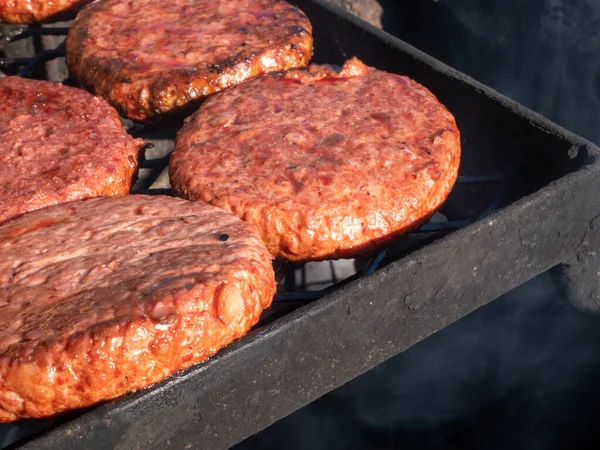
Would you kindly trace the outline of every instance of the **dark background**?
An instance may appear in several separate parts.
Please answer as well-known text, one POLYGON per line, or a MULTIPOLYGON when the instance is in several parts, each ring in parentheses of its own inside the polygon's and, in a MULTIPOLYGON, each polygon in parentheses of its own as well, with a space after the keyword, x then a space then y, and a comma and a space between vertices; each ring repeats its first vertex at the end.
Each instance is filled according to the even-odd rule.
MULTIPOLYGON (((600 402, 600 316, 578 311, 558 295, 551 277, 546 273, 466 317, 400 355, 316 401, 233 448, 237 450, 264 449, 510 449, 600 449, 600 426, 596 423, 600 402)), ((379 0, 384 8, 383 29, 575 132, 600 145, 600 0, 379 0)))

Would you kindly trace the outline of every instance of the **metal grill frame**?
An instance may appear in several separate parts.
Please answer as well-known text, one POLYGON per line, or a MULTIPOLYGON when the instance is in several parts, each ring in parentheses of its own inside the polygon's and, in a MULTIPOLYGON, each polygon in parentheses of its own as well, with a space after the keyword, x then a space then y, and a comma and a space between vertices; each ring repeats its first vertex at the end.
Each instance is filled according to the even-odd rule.
MULTIPOLYGON (((577 255, 581 248, 600 237, 596 222, 600 212, 600 181, 599 148, 486 87, 323 0, 293 0, 312 20, 319 59, 337 64, 354 55, 370 65, 408 75, 430 87, 451 110, 470 115, 481 113, 498 121, 517 152, 530 149, 534 155, 545 154, 553 166, 553 176, 534 188, 523 186, 508 195, 516 200, 496 211, 396 260, 389 261, 377 270, 368 269, 365 276, 351 281, 318 299, 273 318, 208 361, 195 366, 155 386, 75 416, 41 436, 23 444, 21 448, 138 448, 143 449, 184 448, 227 448, 407 348, 540 273, 577 255)), ((492 149, 504 144, 489 142, 492 149)))

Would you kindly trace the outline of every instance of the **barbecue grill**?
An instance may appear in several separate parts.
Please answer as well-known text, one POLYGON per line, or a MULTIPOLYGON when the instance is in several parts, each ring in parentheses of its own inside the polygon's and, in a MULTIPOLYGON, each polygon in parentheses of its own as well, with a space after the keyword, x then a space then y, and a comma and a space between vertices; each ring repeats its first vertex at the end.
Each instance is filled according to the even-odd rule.
MULTIPOLYGON (((291 0, 307 14, 314 27, 315 51, 314 62, 339 64, 353 56, 376 68, 409 76, 430 89, 455 116, 461 133, 463 149, 458 184, 433 220, 373 257, 355 260, 350 271, 344 263, 319 263, 329 271, 328 279, 314 286, 305 277, 312 266, 293 264, 276 266, 282 278, 275 302, 252 332, 210 359, 149 388, 86 411, 71 412, 48 424, 42 435, 25 439, 20 448, 191 448, 227 448, 407 348, 540 273, 592 248, 599 238, 600 190, 599 148, 477 82, 323 0, 291 0)), ((134 193, 169 193, 165 170, 175 131, 127 123, 131 133, 155 145, 147 147, 134 193)), ((0 71, 21 76, 54 78, 47 62, 64 56, 63 45, 36 51, 31 57, 0 59, 0 71)), ((68 29, 38 26, 15 30, 2 40, 8 49, 12 42, 28 38, 39 44, 42 36, 64 35, 68 29)))

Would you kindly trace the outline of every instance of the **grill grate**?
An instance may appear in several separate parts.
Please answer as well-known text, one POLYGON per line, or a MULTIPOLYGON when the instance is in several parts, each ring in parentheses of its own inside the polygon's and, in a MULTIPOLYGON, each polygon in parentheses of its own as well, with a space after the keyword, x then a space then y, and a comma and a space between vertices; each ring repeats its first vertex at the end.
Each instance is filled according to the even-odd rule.
MULTIPOLYGON (((322 297, 363 276, 371 275, 379 268, 397 258, 399 253, 385 249, 367 260, 359 259, 348 261, 327 261, 319 263, 301 264, 287 264, 280 267, 278 273, 284 272, 274 301, 280 303, 306 303, 322 297)), ((168 185, 159 181, 168 166, 172 144, 176 130, 168 130, 161 136, 157 151, 154 141, 157 130, 154 126, 140 125, 124 119, 124 125, 132 135, 146 139, 148 143, 144 148, 142 154, 139 179, 132 189, 132 194, 172 195, 168 185)), ((492 199, 483 211, 476 211, 459 218, 448 220, 438 213, 427 223, 409 233, 399 240, 404 244, 414 236, 428 236, 427 242, 464 227, 490 214, 501 206, 506 193, 509 177, 502 174, 478 174, 476 175, 460 175, 457 180, 455 189, 460 186, 467 186, 476 191, 478 186, 485 185, 494 186, 492 199)), ((66 56, 64 40, 53 48, 36 49, 36 53, 31 57, 0 58, 0 71, 24 77, 35 77, 34 74, 45 73, 45 65, 48 61, 66 56)), ((0 37, 0 52, 9 44, 24 39, 42 36, 66 36, 68 27, 53 28, 41 25, 32 25, 13 30, 0 37)), ((76 84, 72 79, 65 79, 65 84, 76 84)), ((410 251, 419 247, 411 244, 410 251)))
MULTIPOLYGON (((63 41, 59 45, 51 49, 40 49, 34 56, 30 57, 8 58, 0 58, 0 70, 5 70, 9 73, 13 73, 18 76, 27 77, 37 68, 42 68, 45 63, 54 59, 65 56, 65 46, 63 41)), ((10 43, 31 37, 50 36, 66 36, 68 29, 63 27, 58 28, 35 25, 31 25, 27 27, 21 27, 7 33, 0 37, 0 52, 10 43)))
MULTIPOLYGON (((458 320, 530 278, 574 256, 584 244, 597 241, 596 222, 600 201, 593 193, 600 189, 597 147, 389 35, 366 24, 323 0, 289 0, 310 16, 316 43, 315 62, 339 64, 351 56, 387 71, 405 74, 429 87, 456 116, 463 141, 460 179, 447 201, 429 223, 402 238, 373 259, 275 266, 282 278, 277 301, 257 328, 205 363, 199 364, 153 387, 91 409, 62 416, 53 423, 29 422, 38 430, 46 429, 42 437, 28 439, 23 448, 189 448, 194 447, 227 448, 458 320), (316 264, 329 276, 311 280, 316 264), (491 218, 477 220, 498 209, 491 218)), ((12 57, 22 35, 2 38, 8 51, 0 62, 0 72, 72 83, 59 56, 42 52, 55 50, 61 55, 59 31, 45 31, 45 27, 29 27, 26 54, 34 59, 12 57), (32 42, 40 48, 30 52, 32 42)), ((126 124, 131 133, 157 145, 146 148, 139 178, 132 192, 169 193, 168 178, 163 175, 176 131, 126 124)))

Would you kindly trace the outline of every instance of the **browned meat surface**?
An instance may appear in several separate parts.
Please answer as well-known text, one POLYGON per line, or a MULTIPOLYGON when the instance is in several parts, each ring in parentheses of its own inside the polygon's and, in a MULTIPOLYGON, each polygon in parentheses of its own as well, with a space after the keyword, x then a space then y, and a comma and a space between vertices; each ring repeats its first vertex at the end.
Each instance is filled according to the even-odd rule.
POLYGON ((29 24, 39 22, 49 22, 70 19, 79 9, 93 0, 0 0, 0 22, 20 24, 29 24))
POLYGON ((271 303, 275 288, 271 256, 252 227, 232 215, 209 205, 172 198, 135 195, 115 198, 100 198, 77 201, 26 214, 0 226, 0 423, 28 417, 38 418, 114 398, 134 389, 143 388, 212 355, 218 350, 243 334, 258 320, 262 310, 271 303))
POLYGON ((280 0, 102 0, 87 7, 78 15, 71 28, 67 40, 67 64, 72 75, 93 92, 104 97, 124 115, 137 120, 145 120, 190 111, 206 96, 266 72, 306 66, 312 54, 312 28, 306 16, 298 9, 280 0))
POLYGON ((29 80, 17 77, 7 77, 0 80, 0 222, 22 213, 58 203, 89 197, 125 195, 129 192, 133 176, 137 168, 138 156, 143 141, 134 139, 126 133, 115 110, 102 99, 81 90, 44 81, 29 80))
POLYGON ((347 257, 375 248, 429 218, 446 198, 457 176, 460 154, 459 133, 454 118, 430 91, 410 79, 369 68, 355 58, 346 63, 340 74, 327 66, 311 66, 307 71, 293 70, 284 75, 271 74, 233 88, 208 99, 196 114, 190 117, 178 135, 170 164, 171 184, 177 194, 188 199, 205 201, 231 212, 256 226, 272 254, 292 260, 312 260, 347 257))

